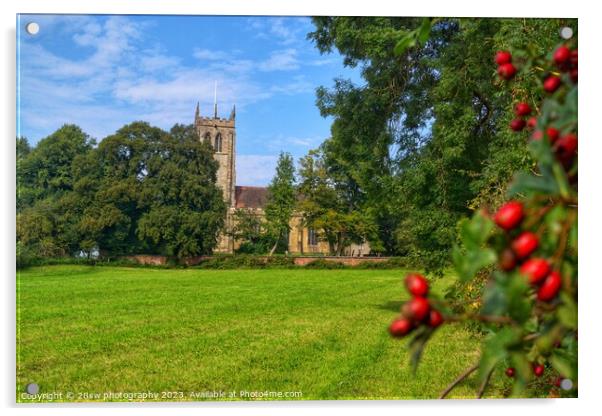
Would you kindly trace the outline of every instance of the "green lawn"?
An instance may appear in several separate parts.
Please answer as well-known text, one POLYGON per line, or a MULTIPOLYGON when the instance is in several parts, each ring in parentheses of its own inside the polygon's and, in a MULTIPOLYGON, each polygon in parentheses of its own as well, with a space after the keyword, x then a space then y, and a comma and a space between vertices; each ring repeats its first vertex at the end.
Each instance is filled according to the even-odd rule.
MULTIPOLYGON (((79 393, 132 392, 174 392, 172 400, 199 400, 190 397, 190 392, 219 391, 301 391, 303 399, 400 399, 435 398, 457 375, 476 360, 479 342, 476 336, 456 325, 443 326, 435 335, 426 350, 416 376, 411 375, 404 341, 391 339, 386 330, 406 295, 402 281, 404 272, 400 270, 309 270, 297 269, 243 270, 174 270, 81 266, 49 266, 24 270, 18 274, 17 400, 22 401, 21 395, 27 383, 38 382, 41 392, 74 392, 73 400, 85 400, 79 393)), ((470 379, 453 392, 452 397, 474 397, 478 382, 470 379)), ((451 279, 443 278, 433 286, 439 292, 451 279)), ((503 381, 498 377, 487 395, 492 396, 503 381)))

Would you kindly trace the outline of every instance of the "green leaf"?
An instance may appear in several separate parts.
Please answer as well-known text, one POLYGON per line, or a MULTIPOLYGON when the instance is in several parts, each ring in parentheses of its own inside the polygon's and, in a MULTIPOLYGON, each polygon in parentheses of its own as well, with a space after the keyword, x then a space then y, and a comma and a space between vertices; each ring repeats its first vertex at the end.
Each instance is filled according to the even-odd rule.
POLYGON ((418 30, 417 35, 418 42, 423 45, 428 39, 430 35, 431 27, 431 22, 430 18, 424 18, 420 27, 418 30))
POLYGON ((572 362, 566 357, 562 356, 560 352, 558 352, 553 354, 550 360, 552 365, 563 377, 571 379, 575 379, 575 374, 576 362, 572 362))
POLYGON ((526 279, 522 276, 516 273, 508 275, 500 272, 496 272, 494 282, 486 287, 483 297, 483 314, 487 315, 502 316, 508 316, 518 322, 523 323, 527 321, 531 315, 532 303, 527 295, 529 288, 526 279))
POLYGON ((549 176, 535 176, 525 172, 521 172, 516 175, 508 193, 510 197, 523 193, 529 194, 538 193, 549 195, 555 195, 559 193, 557 184, 553 177, 549 176))
POLYGON ((483 247, 490 235, 494 227, 493 222, 479 212, 474 215, 471 219, 463 221, 460 226, 460 239, 463 245, 463 249, 455 245, 452 252, 452 260, 461 280, 469 280, 481 269, 495 263, 497 256, 495 251, 488 247, 483 247))
POLYGON ((479 366, 479 379, 482 381, 498 362, 506 359, 508 355, 508 349, 520 341, 520 335, 518 331, 508 327, 504 327, 485 342, 479 366))
POLYGON ((559 163, 554 163, 552 168, 556 182, 560 195, 564 198, 568 198, 570 194, 569 186, 565 171, 564 170, 559 163))
POLYGON ((517 274, 513 274, 509 280, 508 278, 508 284, 504 289, 507 301, 507 311, 512 318, 517 321, 522 323, 529 319, 531 315, 531 303, 527 295, 529 288, 526 279, 517 274))
POLYGON ((572 329, 577 329, 578 322, 577 309, 577 304, 573 301, 569 295, 563 292, 561 295, 562 305, 558 309, 558 318, 561 323, 567 328, 572 329))
POLYGON ((468 280, 474 277, 479 270, 495 263, 497 258, 497 256, 494 250, 489 248, 475 248, 464 253, 460 250, 456 248, 454 251, 454 258, 456 261, 455 266, 461 280, 468 280))
POLYGON ((509 353, 511 366, 515 369, 515 382, 513 383, 513 387, 512 396, 521 396, 521 393, 526 389, 527 383, 530 379, 532 375, 532 368, 530 363, 525 353, 517 351, 510 351, 509 353))
POLYGON ((408 49, 414 46, 415 46, 416 42, 415 33, 413 32, 406 35, 398 41, 394 48, 394 54, 397 56, 401 55, 408 49))
POLYGON ((463 221, 460 227, 460 237, 463 244, 468 250, 479 248, 487 241, 494 226, 493 222, 478 211, 470 220, 463 221))
POLYGON ((418 330, 413 338, 410 342, 409 350, 410 354, 410 362, 412 370, 415 373, 417 369, 422 353, 428 341, 434 332, 434 329, 423 326, 418 330))

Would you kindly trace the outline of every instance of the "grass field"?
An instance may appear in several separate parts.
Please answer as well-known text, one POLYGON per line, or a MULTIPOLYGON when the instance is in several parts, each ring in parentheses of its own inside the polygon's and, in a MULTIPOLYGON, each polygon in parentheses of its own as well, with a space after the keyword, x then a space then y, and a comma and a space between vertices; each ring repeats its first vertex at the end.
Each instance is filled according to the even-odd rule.
MULTIPOLYGON (((50 266, 22 270, 17 277, 17 336, 17 400, 21 402, 26 383, 36 382, 41 392, 73 392, 67 400, 81 401, 126 400, 117 393, 155 392, 161 400, 202 400, 190 393, 212 391, 236 392, 235 399, 240 399, 240 392, 302 392, 300 399, 404 399, 434 398, 461 372, 476 361, 479 339, 457 325, 443 326, 432 339, 415 376, 411 375, 404 341, 391 339, 386 330, 405 296, 401 270, 313 270, 291 269, 247 270, 171 270, 82 266, 50 266), (114 391, 114 397, 97 396, 114 391)), ((453 392, 452 397, 474 397, 478 381, 470 379, 453 392)), ((495 395, 503 380, 494 377, 494 385, 486 395, 495 395)), ((438 292, 451 281, 444 277, 433 286, 438 292)))

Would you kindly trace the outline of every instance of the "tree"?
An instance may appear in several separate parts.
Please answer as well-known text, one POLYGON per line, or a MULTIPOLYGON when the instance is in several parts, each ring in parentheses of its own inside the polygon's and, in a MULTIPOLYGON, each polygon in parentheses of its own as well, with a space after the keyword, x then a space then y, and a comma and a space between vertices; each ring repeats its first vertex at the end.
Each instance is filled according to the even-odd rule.
POLYGON ((235 241, 240 242, 240 246, 236 251, 240 253, 259 254, 263 254, 269 251, 272 246, 271 239, 267 232, 265 220, 262 216, 257 214, 254 210, 241 208, 236 210, 233 216, 233 226, 229 233, 235 241))
MULTIPOLYGON (((566 19, 438 19, 433 21, 413 18, 320 17, 312 19, 316 28, 309 36, 323 54, 337 48, 347 66, 360 66, 364 83, 360 86, 345 80, 335 80, 333 87, 318 89, 317 103, 322 114, 334 118, 325 155, 336 161, 341 171, 351 179, 349 191, 357 195, 357 204, 375 214, 380 239, 389 253, 414 256, 431 268, 439 268, 449 263, 449 251, 456 239, 453 229, 458 220, 468 215, 482 203, 499 204, 514 171, 533 163, 525 144, 507 132, 508 115, 498 109, 510 106, 510 97, 499 94, 490 79, 495 68, 490 57, 497 49, 528 42, 533 49, 540 51, 551 46, 550 35, 568 23, 566 19), (395 55, 395 46, 410 33, 412 42, 423 39, 419 47, 410 47, 395 55)), ((538 98, 529 79, 521 79, 519 91, 523 94, 534 91, 531 101, 538 98)))
POLYGON ((300 195, 298 208, 303 217, 303 223, 319 232, 319 236, 329 244, 329 250, 332 255, 342 255, 345 248, 352 243, 360 244, 369 240, 373 251, 380 251, 375 221, 369 213, 360 210, 354 203, 354 196, 348 193, 349 186, 336 175, 337 170, 332 166, 328 166, 328 162, 324 157, 323 149, 328 142, 319 149, 310 151, 308 155, 300 160, 299 177, 300 177, 299 190, 300 195))
POLYGON ((156 148, 150 150, 146 165, 139 203, 145 210, 137 224, 137 236, 151 247, 154 252, 180 258, 210 253, 217 243, 218 234, 223 227, 226 209, 222 193, 216 183, 217 162, 213 158, 213 154, 209 144, 200 141, 193 126, 174 125, 169 135, 162 136, 156 148))
POLYGON ((38 142, 34 149, 30 148, 26 139, 21 138, 17 140, 17 154, 18 158, 17 175, 17 210, 34 205, 36 201, 51 197, 55 198, 73 189, 74 179, 71 170, 72 161, 79 155, 85 154, 91 150, 95 144, 95 140, 85 133, 77 125, 64 125, 52 134, 38 142))
POLYGON ((284 248, 288 246, 288 242, 283 240, 288 237, 290 226, 290 222, 296 205, 295 172, 292 156, 287 153, 281 152, 277 163, 275 175, 268 187, 268 198, 265 209, 265 213, 268 229, 272 237, 274 242, 270 252, 271 256, 281 244, 284 248))
POLYGON ((42 141, 27 154, 27 142, 19 141, 19 154, 18 189, 24 189, 26 197, 20 199, 21 205, 17 218, 17 235, 19 250, 38 257, 49 257, 84 254, 89 256, 94 251, 99 250, 101 255, 116 256, 139 253, 161 254, 180 257, 209 253, 216 244, 218 234, 224 223, 225 205, 221 191, 215 183, 217 168, 210 146, 199 141, 192 126, 175 125, 169 133, 143 122, 136 122, 125 126, 93 148, 90 138, 76 126, 65 126, 42 141))

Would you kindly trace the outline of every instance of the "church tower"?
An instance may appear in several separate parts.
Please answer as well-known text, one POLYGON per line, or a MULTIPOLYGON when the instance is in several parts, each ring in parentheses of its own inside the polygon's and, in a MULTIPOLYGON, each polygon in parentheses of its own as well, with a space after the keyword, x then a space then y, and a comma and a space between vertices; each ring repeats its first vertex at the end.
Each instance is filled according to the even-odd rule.
POLYGON ((199 103, 197 103, 195 114, 194 125, 200 140, 210 143, 213 148, 215 160, 220 164, 217 173, 217 184, 222 190, 226 204, 230 208, 234 208, 235 204, 235 191, 236 177, 235 160, 236 156, 235 149, 236 134, 235 125, 235 107, 233 107, 229 118, 219 118, 217 112, 217 102, 214 102, 214 108, 213 117, 204 117, 200 115, 199 103))

